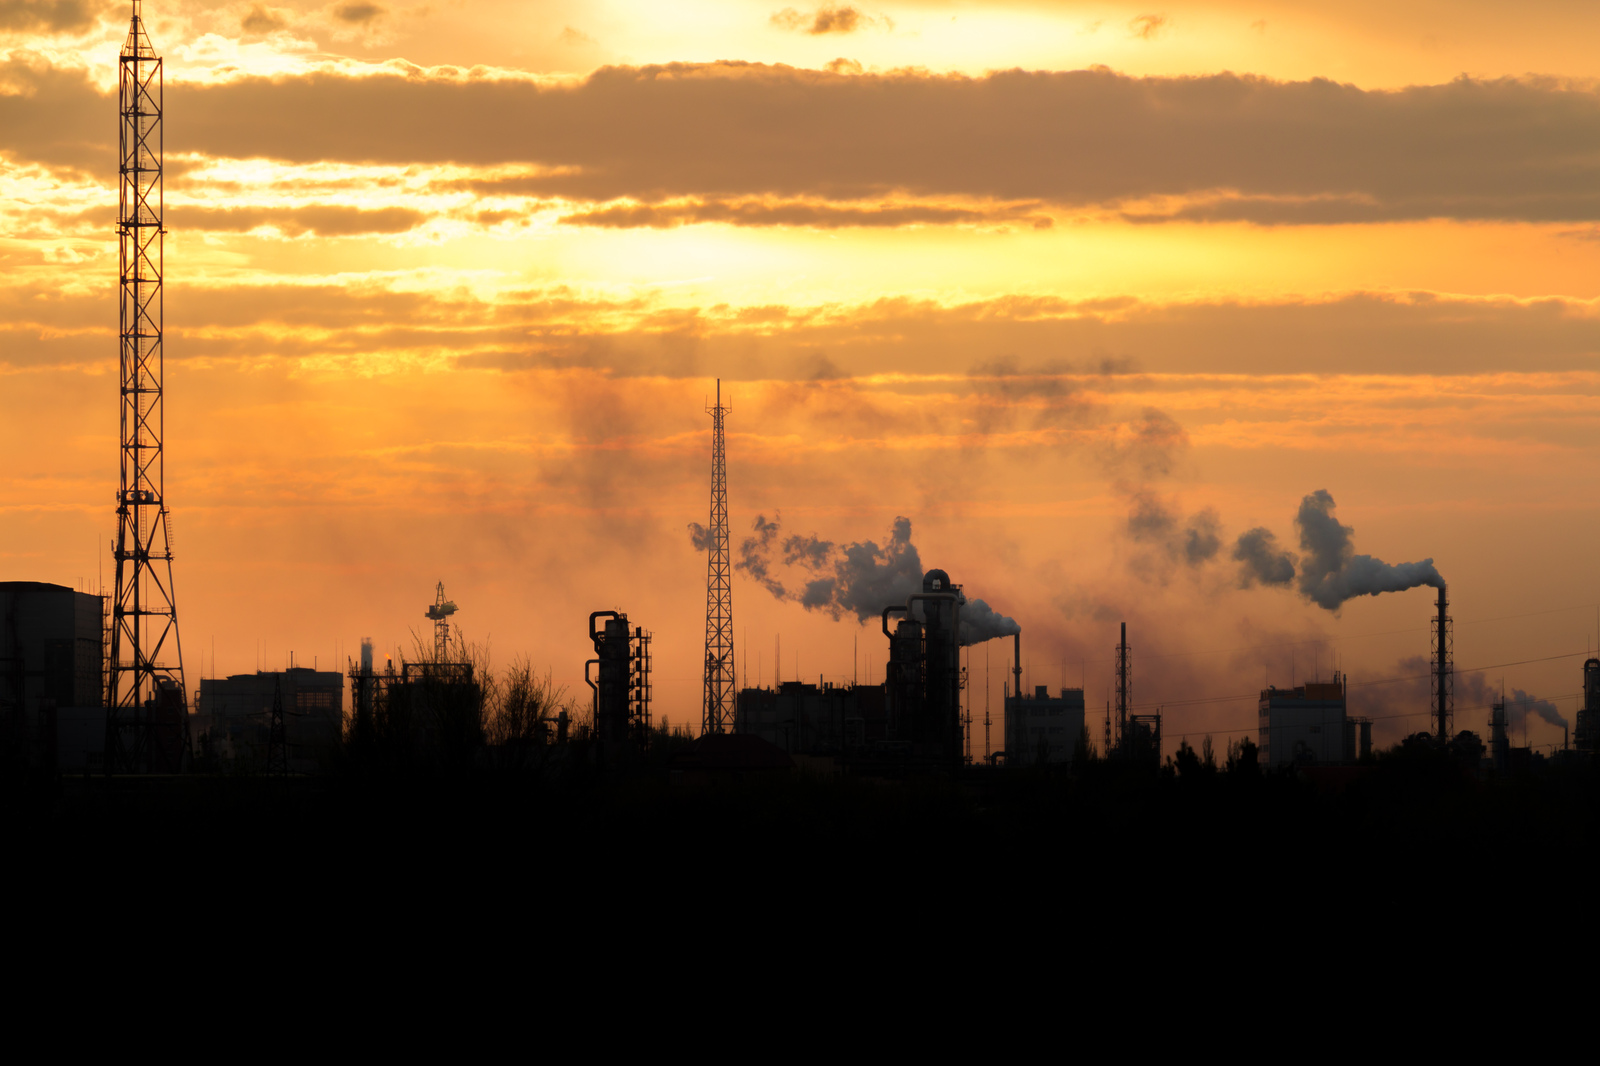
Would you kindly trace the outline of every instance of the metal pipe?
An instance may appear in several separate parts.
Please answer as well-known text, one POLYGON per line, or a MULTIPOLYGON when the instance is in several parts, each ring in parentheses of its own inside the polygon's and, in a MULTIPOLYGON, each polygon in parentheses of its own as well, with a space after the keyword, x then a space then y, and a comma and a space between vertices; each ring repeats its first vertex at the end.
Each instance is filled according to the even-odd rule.
MULTIPOLYGON (((585 679, 592 691, 592 709, 596 720, 598 715, 598 688, 593 679, 591 679, 589 668, 592 665, 599 665, 600 660, 596 659, 592 659, 585 662, 585 679)), ((591 630, 593 621, 591 617, 591 630)))
POLYGON ((1014 665, 1013 669, 1014 681, 1014 690, 1013 695, 1021 697, 1021 686, 1022 672, 1020 656, 1020 627, 1018 632, 1014 634, 1014 665))
POLYGON ((903 613, 908 612, 909 607, 903 606, 888 606, 883 609, 882 616, 882 629, 885 636, 892 639, 893 635, 889 630, 888 621, 889 617, 892 612, 899 612, 903 613))
POLYGON ((599 611, 592 612, 590 616, 589 630, 592 642, 598 643, 600 638, 599 632, 595 629, 595 622, 597 618, 604 616, 609 617, 614 619, 620 617, 619 612, 612 610, 599 611))

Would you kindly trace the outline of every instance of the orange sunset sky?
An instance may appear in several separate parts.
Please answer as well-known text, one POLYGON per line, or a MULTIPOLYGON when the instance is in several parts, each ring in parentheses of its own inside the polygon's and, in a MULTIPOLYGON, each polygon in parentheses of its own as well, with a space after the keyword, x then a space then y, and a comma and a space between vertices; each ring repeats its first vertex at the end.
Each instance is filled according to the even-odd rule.
MULTIPOLYGON (((1381 744, 1427 726, 1430 588, 1352 599, 1334 613, 1289 587, 1244 583, 1234 544, 1260 526, 1299 554, 1296 513, 1305 494, 1326 489, 1359 551, 1395 564, 1431 558, 1449 583, 1456 633, 1457 727, 1486 731, 1488 691, 1522 689, 1572 720, 1583 652, 1596 643, 1600 304, 1600 6, 1573 2, 870 3, 847 7, 769 2, 148 2, 144 19, 165 60, 167 501, 173 511, 179 619, 190 689, 202 675, 341 661, 368 635, 383 652, 408 648, 442 579, 466 639, 489 642, 497 663, 525 654, 582 698, 588 612, 616 607, 656 633, 657 718, 698 723, 706 564, 686 528, 708 518, 710 395, 719 376, 728 398, 730 495, 736 545, 761 515, 789 533, 882 546, 902 515, 921 558, 1021 624, 1027 684, 1084 685, 1097 742, 1119 620, 1129 622, 1138 709, 1166 706, 1168 738, 1254 731, 1254 690, 1342 667, 1381 744)), ((89 0, 0 0, 0 580, 109 581, 117 472, 116 64, 130 5, 89 0)), ((876 626, 806 608, 793 594, 813 573, 778 556, 771 591, 741 569, 733 600, 744 676, 770 683, 780 633, 786 677, 881 680, 886 644, 876 626)), ((999 706, 1009 642, 971 650, 974 717, 999 706)), ((1526 716, 1529 743, 1562 741, 1550 714, 1526 716)))

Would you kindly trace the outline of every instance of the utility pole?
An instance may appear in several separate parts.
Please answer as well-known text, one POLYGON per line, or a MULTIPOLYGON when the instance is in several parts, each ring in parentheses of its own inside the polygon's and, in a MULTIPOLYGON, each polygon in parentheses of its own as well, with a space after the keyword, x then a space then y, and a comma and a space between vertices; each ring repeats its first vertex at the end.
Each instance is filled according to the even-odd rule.
POLYGON ((155 51, 143 26, 140 0, 133 0, 130 31, 119 56, 119 132, 120 474, 116 566, 106 698, 105 772, 180 772, 188 746, 187 703, 173 585, 171 520, 164 501, 163 284, 164 259, 163 122, 163 60, 155 51))
POLYGON ((734 658, 725 431, 725 418, 730 409, 721 403, 719 378, 715 405, 706 409, 713 419, 712 477, 710 504, 709 538, 702 735, 734 731, 735 664, 734 658))

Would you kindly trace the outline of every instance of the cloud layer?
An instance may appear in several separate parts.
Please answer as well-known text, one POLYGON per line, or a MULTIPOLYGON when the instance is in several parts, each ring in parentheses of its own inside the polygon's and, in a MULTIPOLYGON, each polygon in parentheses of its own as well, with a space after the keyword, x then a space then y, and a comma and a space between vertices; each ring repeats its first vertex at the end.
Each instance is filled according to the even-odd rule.
MULTIPOLYGON (((522 191, 589 202, 686 200, 703 205, 630 217, 624 207, 580 217, 586 224, 651 225, 738 218, 724 201, 755 197, 867 200, 912 197, 1050 204, 1058 211, 1113 210, 1132 222, 1245 220, 1265 224, 1365 222, 1431 218, 1588 221, 1600 218, 1600 94, 1589 86, 1545 79, 1469 80, 1390 91, 1370 91, 1329 81, 1282 82, 1233 74, 1139 79, 1100 69, 1065 72, 1001 71, 982 77, 903 72, 843 75, 781 66, 727 62, 605 68, 572 85, 440 71, 350 76, 333 73, 168 85, 169 106, 185 118, 168 131, 168 150, 293 162, 532 164, 538 173, 517 180, 522 191)), ((0 76, 11 92, 0 96, 0 147, 18 157, 77 166, 109 157, 104 97, 79 73, 13 59, 0 76)))

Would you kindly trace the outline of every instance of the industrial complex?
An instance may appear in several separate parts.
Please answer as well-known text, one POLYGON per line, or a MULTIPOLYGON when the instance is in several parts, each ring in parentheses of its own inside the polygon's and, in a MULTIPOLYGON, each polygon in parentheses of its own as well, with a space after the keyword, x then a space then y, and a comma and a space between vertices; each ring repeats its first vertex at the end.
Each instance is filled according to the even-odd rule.
MULTIPOLYGON (((0 758, 15 773, 120 776, 231 772, 281 776, 325 774, 340 764, 472 765, 484 751, 585 745, 586 758, 601 769, 626 768, 662 734, 652 714, 653 633, 622 610, 595 610, 588 619, 587 693, 573 706, 528 703, 516 720, 491 730, 484 720, 485 681, 452 625, 458 608, 439 583, 421 615, 434 625, 433 638, 408 661, 376 663, 368 640, 357 659, 331 670, 299 665, 186 683, 175 588, 171 520, 164 496, 162 67, 136 6, 120 61, 120 458, 114 588, 93 592, 35 581, 0 581, 0 758)), ((711 457, 702 702, 696 735, 684 746, 677 772, 705 775, 720 768, 801 768, 880 779, 1070 770, 1094 759, 1155 770, 1177 751, 1161 708, 1133 703, 1133 654, 1125 622, 1116 636, 1114 699, 1091 721, 1083 688, 1023 686, 1022 633, 973 636, 966 624, 973 604, 949 571, 928 568, 898 601, 875 604, 883 680, 878 684, 787 681, 743 689, 737 684, 726 431, 730 411, 719 384, 711 415, 711 457), (997 639, 1011 656, 999 723, 983 708, 981 743, 976 741, 963 648, 997 639)), ((1278 771, 1363 764, 1373 760, 1372 716, 1351 715, 1348 679, 1337 671, 1329 678, 1262 688, 1251 742, 1262 767, 1278 771)), ((1468 748, 1478 736, 1455 719, 1450 603, 1441 583, 1434 606, 1429 739, 1468 748)), ((1486 774, 1511 772, 1535 759, 1529 749, 1512 746, 1504 700, 1489 712, 1473 768, 1486 774)), ((1574 758, 1600 756, 1600 657, 1582 663, 1582 707, 1563 751, 1574 758)))

